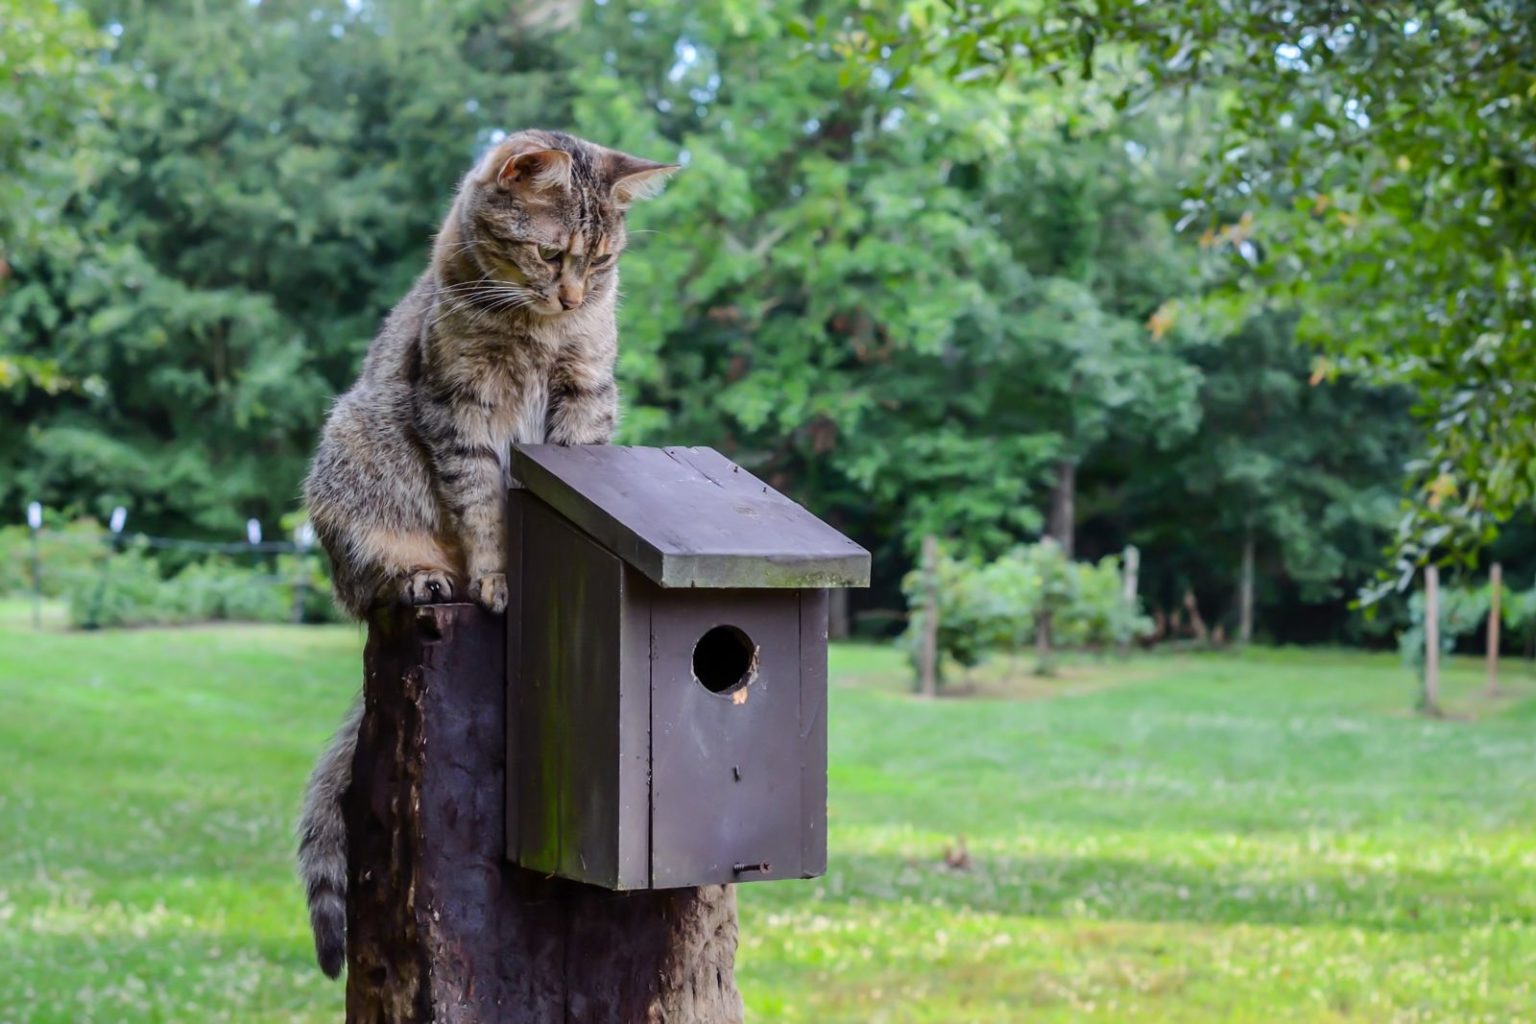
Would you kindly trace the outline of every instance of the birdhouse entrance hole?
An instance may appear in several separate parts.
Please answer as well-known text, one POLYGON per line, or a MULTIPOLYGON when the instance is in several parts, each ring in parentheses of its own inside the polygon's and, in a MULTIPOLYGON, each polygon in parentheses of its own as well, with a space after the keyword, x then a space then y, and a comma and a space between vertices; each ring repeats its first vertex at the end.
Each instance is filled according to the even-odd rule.
POLYGON ((695 645, 692 656, 692 669, 694 677, 707 689, 714 693, 730 694, 748 685, 756 673, 757 647, 742 629, 729 625, 718 625, 705 632, 695 645))

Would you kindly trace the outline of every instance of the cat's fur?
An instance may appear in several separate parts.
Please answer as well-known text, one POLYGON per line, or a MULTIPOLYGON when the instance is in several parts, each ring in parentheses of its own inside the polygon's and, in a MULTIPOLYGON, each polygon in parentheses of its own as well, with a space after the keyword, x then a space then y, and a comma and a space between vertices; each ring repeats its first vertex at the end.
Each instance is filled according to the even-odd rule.
MULTIPOLYGON (((655 193, 675 166, 656 164, 555 132, 523 131, 506 138, 467 175, 436 240, 429 269, 390 314, 370 348, 359 379, 331 410, 304 489, 312 521, 331 561, 337 601, 355 618, 384 603, 420 604, 468 598, 497 613, 507 606, 503 531, 507 460, 512 443, 592 444, 610 441, 618 409, 615 383, 617 263, 626 241, 624 213, 632 201, 655 193)), ((338 975, 345 953, 346 836, 339 803, 350 777, 361 706, 356 704, 312 773, 299 824, 299 867, 307 892, 318 961, 327 975, 338 975)))

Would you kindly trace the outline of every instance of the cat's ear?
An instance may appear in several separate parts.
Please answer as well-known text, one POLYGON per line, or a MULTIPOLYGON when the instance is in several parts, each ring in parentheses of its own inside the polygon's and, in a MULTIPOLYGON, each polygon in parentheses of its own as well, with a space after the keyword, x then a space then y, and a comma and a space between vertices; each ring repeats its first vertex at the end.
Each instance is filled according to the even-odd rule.
POLYGON ((572 160, 570 154, 557 149, 539 149, 515 154, 507 158, 496 175, 496 184, 504 189, 528 192, 538 192, 556 189, 567 189, 570 185, 572 160))
POLYGON ((617 152, 611 152, 608 161, 608 179, 611 183, 611 195, 620 208, 626 208, 636 201, 651 198, 659 194, 663 189, 667 178, 682 168, 676 164, 661 164, 617 152))

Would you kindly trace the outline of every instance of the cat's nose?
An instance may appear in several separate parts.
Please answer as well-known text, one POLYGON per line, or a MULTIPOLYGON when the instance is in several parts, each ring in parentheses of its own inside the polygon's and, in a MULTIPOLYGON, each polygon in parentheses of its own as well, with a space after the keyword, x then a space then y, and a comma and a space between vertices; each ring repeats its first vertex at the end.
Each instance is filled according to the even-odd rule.
POLYGON ((574 308, 579 304, 578 301, 571 299, 562 294, 559 299, 559 303, 563 309, 568 311, 574 308))

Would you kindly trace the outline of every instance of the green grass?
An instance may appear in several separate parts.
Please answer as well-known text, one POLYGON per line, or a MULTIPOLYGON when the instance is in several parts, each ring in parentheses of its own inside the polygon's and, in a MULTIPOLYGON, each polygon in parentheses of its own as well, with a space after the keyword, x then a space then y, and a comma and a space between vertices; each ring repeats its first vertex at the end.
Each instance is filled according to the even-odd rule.
MULTIPOLYGON (((1050 683, 981 678, 974 696, 924 703, 905 695, 899 657, 879 647, 841 647, 832 656, 831 872, 817 881, 742 886, 739 979, 753 1020, 824 1022, 1188 1021, 1532 1021, 1536 1007, 1536 676, 1510 663, 1505 697, 1481 698, 1477 665, 1455 662, 1446 687, 1452 718, 1432 722, 1407 713, 1413 682, 1394 657, 1335 652, 1261 651, 1074 663, 1050 683), (959 871, 943 864, 962 839, 971 863, 959 871)), ((0 1023, 339 1021, 342 991, 313 969, 300 894, 289 868, 290 824, 310 761, 347 703, 359 675, 357 630, 242 627, 84 634, 31 630, 22 606, 0 606, 0 1023)))

